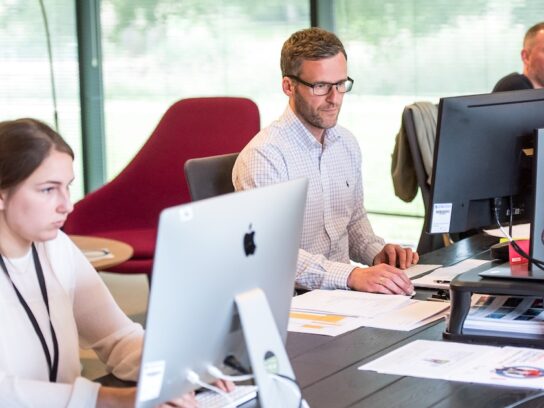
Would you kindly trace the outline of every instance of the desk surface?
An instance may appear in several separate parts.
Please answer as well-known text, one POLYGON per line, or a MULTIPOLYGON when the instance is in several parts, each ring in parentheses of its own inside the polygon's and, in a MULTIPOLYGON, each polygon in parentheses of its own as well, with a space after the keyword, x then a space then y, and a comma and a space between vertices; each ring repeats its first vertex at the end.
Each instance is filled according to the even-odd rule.
MULTIPOLYGON (((304 396, 312 408, 355 407, 401 407, 405 408, 440 407, 502 407, 541 392, 537 390, 489 386, 382 374, 369 371, 358 371, 359 366, 416 339, 441 340, 445 324, 442 320, 409 332, 391 331, 372 328, 361 328, 337 337, 331 337, 294 333, 289 333, 287 341, 287 349, 298 380, 302 387, 304 396)), ((496 238, 484 236, 473 236, 448 247, 422 256, 420 262, 449 265, 471 257, 486 257, 485 252, 490 245, 497 242, 496 238)), ((520 405, 525 408, 544 406, 541 398, 520 405)), ((419 290, 417 297, 425 298, 431 292, 419 290)))
POLYGON ((93 266, 98 271, 102 271, 117 265, 129 259, 133 253, 133 248, 129 245, 123 242, 111 239, 91 236, 70 235, 70 237, 73 241, 87 257, 93 266), (101 251, 107 251, 109 254, 105 257, 98 256, 101 251), (91 254, 96 254, 95 260, 91 254))
MULTIPOLYGON (((503 407, 540 394, 540 390, 502 387, 380 374, 369 371, 359 371, 358 367, 407 343, 418 339, 441 340, 445 325, 444 321, 439 321, 409 332, 393 331, 366 327, 335 337, 295 333, 289 333, 287 340, 287 351, 305 398, 312 408, 366 407, 439 408, 503 407)), ((486 258, 489 246, 497 242, 497 238, 486 236, 472 236, 449 247, 421 256, 421 263, 450 265, 471 257, 486 258)), ((100 379, 104 385, 123 386, 129 385, 109 375, 100 379)), ((532 408, 544 406, 544 398, 538 398, 515 407, 532 408)), ((419 289, 416 297, 424 299, 432 292, 419 289)), ((252 408, 259 405, 254 399, 242 407, 252 408)))

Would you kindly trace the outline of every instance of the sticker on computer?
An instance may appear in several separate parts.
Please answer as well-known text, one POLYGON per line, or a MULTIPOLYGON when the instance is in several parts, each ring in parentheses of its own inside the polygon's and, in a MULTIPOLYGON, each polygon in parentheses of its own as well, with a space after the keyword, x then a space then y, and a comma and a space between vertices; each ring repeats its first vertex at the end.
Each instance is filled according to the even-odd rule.
POLYGON ((438 204, 433 204, 432 221, 430 233, 445 233, 449 232, 450 225, 451 219, 452 207, 452 203, 440 203, 438 204))
POLYGON ((159 397, 163 381, 165 370, 165 361, 156 361, 154 362, 149 362, 145 363, 142 369, 142 374, 139 382, 138 399, 140 402, 152 400, 159 397))

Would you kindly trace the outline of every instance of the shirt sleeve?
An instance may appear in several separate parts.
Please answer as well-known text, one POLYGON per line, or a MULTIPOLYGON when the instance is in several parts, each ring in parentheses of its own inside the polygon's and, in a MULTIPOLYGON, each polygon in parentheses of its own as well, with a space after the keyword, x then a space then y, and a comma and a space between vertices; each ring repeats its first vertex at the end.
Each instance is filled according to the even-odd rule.
POLYGON ((79 333, 81 348, 92 348, 97 354, 100 360, 106 364, 107 370, 119 378, 125 380, 137 380, 143 341, 143 328, 138 324, 130 320, 119 307, 98 274, 84 256, 72 243, 77 271, 74 292, 74 314, 79 333))
MULTIPOLYGON (((236 191, 245 190, 283 182, 289 180, 288 170, 280 150, 274 146, 267 149, 248 147, 239 156, 234 166, 232 180, 236 191)), ((328 261, 323 254, 312 254, 300 248, 298 255, 295 284, 298 288, 309 289, 347 289, 347 279, 354 267, 350 264, 328 261)))
POLYGON ((4 373, 0 373, 0 406, 5 407, 38 407, 47 408, 94 408, 96 405, 100 385, 79 376, 73 384, 53 383, 42 381, 24 379, 17 377, 8 375, 4 373))

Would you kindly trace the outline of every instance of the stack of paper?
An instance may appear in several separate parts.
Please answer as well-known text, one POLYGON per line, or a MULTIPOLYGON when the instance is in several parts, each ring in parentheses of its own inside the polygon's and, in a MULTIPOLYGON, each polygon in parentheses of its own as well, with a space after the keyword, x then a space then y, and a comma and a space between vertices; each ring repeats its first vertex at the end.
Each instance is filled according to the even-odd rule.
POLYGON ((359 370, 368 370, 386 374, 410 376, 456 381, 509 386, 536 388, 544 388, 544 350, 514 347, 499 347, 439 341, 416 340, 360 367, 359 370))
POLYGON ((450 304, 438 302, 428 302, 413 300, 406 296, 398 295, 387 295, 341 290, 314 290, 303 295, 294 297, 292 301, 289 325, 289 331, 329 335, 337 335, 364 326, 395 330, 408 331, 443 317, 448 309, 450 304))
POLYGON ((544 307, 542 297, 519 296, 473 295, 474 300, 473 304, 465 321, 464 328, 470 329, 533 334, 544 334, 544 307))

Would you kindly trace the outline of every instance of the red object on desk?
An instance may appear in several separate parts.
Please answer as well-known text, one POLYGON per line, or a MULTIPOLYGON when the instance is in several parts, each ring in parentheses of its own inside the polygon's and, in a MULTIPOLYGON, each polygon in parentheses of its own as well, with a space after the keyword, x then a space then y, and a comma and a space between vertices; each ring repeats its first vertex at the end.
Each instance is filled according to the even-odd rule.
MULTIPOLYGON (((528 263, 528 259, 518 253, 512 246, 510 243, 509 248, 509 255, 510 263, 511 265, 522 264, 528 263)), ((529 252, 529 240, 516 240, 516 242, 523 251, 528 254, 529 252)))

